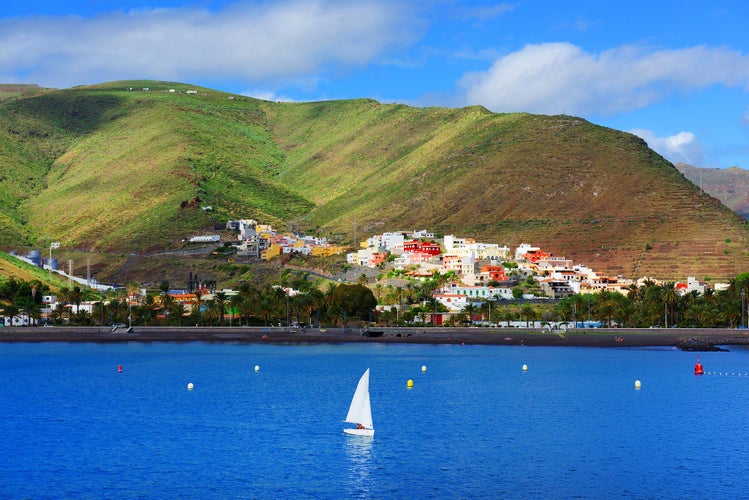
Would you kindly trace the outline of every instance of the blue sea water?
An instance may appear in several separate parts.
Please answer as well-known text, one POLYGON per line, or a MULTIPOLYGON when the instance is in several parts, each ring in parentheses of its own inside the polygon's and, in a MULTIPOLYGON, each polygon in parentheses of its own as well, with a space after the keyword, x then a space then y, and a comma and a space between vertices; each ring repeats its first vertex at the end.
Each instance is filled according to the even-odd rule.
POLYGON ((0 497, 5 498, 599 498, 749 498, 749 349, 700 353, 707 375, 693 376, 696 354, 669 349, 614 349, 499 346, 360 345, 281 345, 172 343, 82 344, 0 344, 0 497), (343 421, 357 381, 366 368, 371 368, 370 390, 376 434, 372 439, 343 435, 343 421))

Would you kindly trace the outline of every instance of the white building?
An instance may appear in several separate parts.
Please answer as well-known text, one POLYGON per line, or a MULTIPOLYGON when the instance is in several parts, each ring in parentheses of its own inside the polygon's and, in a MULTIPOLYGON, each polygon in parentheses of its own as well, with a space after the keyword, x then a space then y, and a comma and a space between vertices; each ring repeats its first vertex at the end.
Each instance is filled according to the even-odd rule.
POLYGON ((424 229, 425 230, 415 231, 411 234, 411 238, 415 240, 420 239, 434 239, 435 237, 434 233, 428 231, 424 229))
POLYGON ((452 282, 443 287, 443 292, 450 294, 462 295, 467 297, 470 299, 479 299, 481 300, 494 299, 513 300, 512 288, 508 287, 474 286, 466 285, 456 282, 452 282))
POLYGON ((451 312, 457 312, 462 310, 470 302, 468 296, 464 295, 449 293, 443 293, 439 294, 433 294, 434 299, 440 303, 451 312))
POLYGON ((391 233, 387 232, 381 235, 381 241, 379 245, 377 245, 389 251, 393 254, 399 255, 403 253, 403 248, 406 237, 406 234, 403 232, 395 232, 391 233))
POLYGON ((498 244, 477 242, 471 238, 458 238, 453 235, 445 235, 443 242, 446 255, 455 255, 461 257, 471 255, 478 260, 492 260, 501 261, 510 258, 510 248, 506 246, 501 246, 498 244))
POLYGON ((541 248, 530 245, 530 244, 523 243, 516 248, 515 255, 515 261, 519 261, 524 259, 524 255, 530 252, 537 252, 541 251, 541 248))
POLYGON ((191 243, 205 243, 220 242, 220 235, 199 235, 190 237, 188 241, 191 243))

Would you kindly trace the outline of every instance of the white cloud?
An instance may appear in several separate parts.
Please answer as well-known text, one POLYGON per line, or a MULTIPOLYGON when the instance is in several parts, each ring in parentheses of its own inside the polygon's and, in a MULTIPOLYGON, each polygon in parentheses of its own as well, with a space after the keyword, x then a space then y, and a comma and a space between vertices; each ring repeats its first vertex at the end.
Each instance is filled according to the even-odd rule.
POLYGON ((671 136, 663 137, 657 137, 652 131, 643 129, 634 129, 629 131, 642 138, 654 150, 673 163, 683 162, 695 166, 701 167, 705 166, 705 152, 694 133, 683 131, 671 136))
POLYGON ((487 71, 466 74, 460 82, 466 104, 482 104, 488 108, 500 112, 520 111, 550 114, 562 113, 586 116, 604 116, 645 107, 674 93, 694 91, 716 85, 749 87, 749 56, 723 48, 698 47, 651 51, 632 46, 623 46, 596 54, 587 52, 571 43, 547 43, 526 46, 497 60, 487 71))
POLYGON ((258 90, 250 90, 242 93, 242 95, 268 101, 285 102, 296 102, 293 98, 277 94, 273 91, 256 89, 258 90))
POLYGON ((184 80, 207 78, 227 78, 250 82, 266 82, 298 78, 309 82, 309 75, 317 72, 366 65, 393 48, 410 43, 420 30, 409 14, 407 4, 393 1, 361 0, 344 1, 326 0, 287 0, 264 4, 245 0, 218 12, 193 8, 141 10, 106 14, 88 18, 73 16, 59 18, 47 17, 10 18, 0 21, 0 82, 26 81, 56 87, 118 79, 147 78, 184 80))

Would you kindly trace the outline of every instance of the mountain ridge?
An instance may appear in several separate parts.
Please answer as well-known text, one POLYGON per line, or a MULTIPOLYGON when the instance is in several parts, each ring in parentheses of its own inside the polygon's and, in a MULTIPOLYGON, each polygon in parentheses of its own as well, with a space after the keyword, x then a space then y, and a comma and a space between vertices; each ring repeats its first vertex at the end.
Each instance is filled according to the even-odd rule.
POLYGON ((734 165, 726 169, 697 167, 684 163, 676 163, 675 167, 681 172, 692 182, 704 191, 715 197, 728 207, 746 219, 749 219, 749 171, 734 165))
POLYGON ((417 108, 365 99, 280 104, 176 82, 122 81, 70 89, 50 90, 0 101, 0 188, 0 245, 11 247, 42 245, 54 240, 81 251, 116 254, 143 253, 179 247, 182 237, 219 227, 229 218, 248 218, 351 242, 355 225, 360 236, 390 230, 422 228, 515 246, 526 241, 600 270, 629 277, 734 276, 748 265, 746 222, 701 190, 636 136, 592 124, 578 117, 491 113, 483 108, 417 108))

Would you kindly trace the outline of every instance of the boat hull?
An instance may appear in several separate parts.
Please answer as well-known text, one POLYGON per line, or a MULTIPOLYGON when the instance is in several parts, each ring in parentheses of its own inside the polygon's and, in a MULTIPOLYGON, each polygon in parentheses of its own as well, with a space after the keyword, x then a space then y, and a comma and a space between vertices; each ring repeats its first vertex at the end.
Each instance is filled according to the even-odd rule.
POLYGON ((374 435, 374 429, 368 429, 348 428, 344 428, 344 433, 351 435, 371 437, 374 435))

